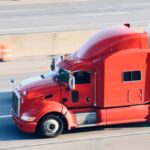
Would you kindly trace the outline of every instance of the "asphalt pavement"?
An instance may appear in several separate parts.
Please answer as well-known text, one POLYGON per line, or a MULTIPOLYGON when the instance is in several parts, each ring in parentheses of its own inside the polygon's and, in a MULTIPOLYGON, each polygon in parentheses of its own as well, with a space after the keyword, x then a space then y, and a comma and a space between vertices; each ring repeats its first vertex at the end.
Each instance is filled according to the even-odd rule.
POLYGON ((125 125, 119 125, 103 127, 95 127, 75 129, 71 131, 64 132, 63 134, 58 137, 51 139, 43 139, 34 134, 29 134, 21 132, 14 124, 11 117, 11 100, 12 93, 10 92, 6 92, 4 93, 0 93, 0 98, 1 96, 0 103, 0 150, 36 150, 44 150, 48 149, 53 150, 57 150, 61 149, 66 150, 75 150, 79 149, 86 150, 111 150, 109 149, 116 150, 149 150, 150 144, 149 140, 150 138, 150 123, 137 123, 125 125))
POLYGON ((79 0, 75 1, 75 0, 69 1, 49 2, 33 3, 18 4, 14 3, 13 5, 9 4, 4 5, 0 5, 0 35, 11 34, 17 34, 36 33, 65 31, 80 30, 95 29, 99 29, 110 26, 118 24, 126 23, 130 22, 134 27, 143 27, 147 26, 149 22, 150 10, 150 1, 146 0, 119 0, 121 1, 113 0, 79 0))
MULTIPOLYGON (((137 123, 125 125, 119 125, 103 127, 97 127, 83 128, 77 129, 70 131, 68 131, 64 133, 58 137, 51 139, 43 139, 34 134, 29 134, 21 132, 14 124, 11 117, 11 104, 12 92, 1 91, 0 94, 0 150, 17 150, 15 149, 24 150, 40 150, 49 149, 54 150, 58 149, 68 150, 72 149, 73 150, 79 149, 86 150, 108 150, 112 149, 115 150, 120 150, 120 148, 123 150, 149 150, 150 144, 149 140, 150 138, 150 123, 137 123)), ((29 73, 25 72, 23 73, 25 74, 19 77, 25 77, 29 73)))
POLYGON ((6 91, 8 92, 0 92, 0 119, 4 118, 7 117, 5 118, 10 117, 11 103, 12 96, 12 92, 10 91, 6 91))
POLYGON ((111 149, 116 150, 120 150, 120 148, 123 150, 149 150, 150 144, 149 140, 150 138, 150 123, 138 123, 122 125, 118 125, 103 127, 95 127, 75 129, 71 131, 64 132, 63 134, 58 137, 51 139, 43 139, 39 137, 35 134, 30 134, 21 132, 14 124, 11 117, 11 102, 12 92, 0 92, 0 150, 17 150, 15 149, 23 150, 27 150, 25 149, 32 150, 50 149, 52 150, 61 149, 70 150, 70 149, 74 150, 78 149, 87 150, 109 150, 111 149))

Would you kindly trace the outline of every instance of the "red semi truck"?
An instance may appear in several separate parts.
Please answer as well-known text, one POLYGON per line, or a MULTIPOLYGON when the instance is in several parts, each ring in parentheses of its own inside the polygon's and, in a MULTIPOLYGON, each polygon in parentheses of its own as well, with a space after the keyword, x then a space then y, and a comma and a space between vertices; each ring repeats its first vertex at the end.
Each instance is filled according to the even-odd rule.
POLYGON ((131 30, 129 24, 115 26, 104 30, 98 33, 86 42, 77 52, 72 55, 61 57, 57 63, 53 61, 51 66, 52 70, 47 74, 22 81, 18 87, 13 91, 12 110, 12 116, 16 126, 25 132, 37 132, 46 137, 55 137, 62 133, 63 129, 69 129, 92 126, 103 126, 108 125, 150 121, 150 60, 149 37, 148 32, 138 33, 131 30))

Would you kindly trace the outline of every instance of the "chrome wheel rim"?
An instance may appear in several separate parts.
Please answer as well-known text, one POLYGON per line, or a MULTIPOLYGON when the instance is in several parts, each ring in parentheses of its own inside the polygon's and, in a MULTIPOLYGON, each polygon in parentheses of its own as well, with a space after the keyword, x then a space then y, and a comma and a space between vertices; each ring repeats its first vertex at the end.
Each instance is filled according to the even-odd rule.
POLYGON ((55 134, 59 129, 59 123, 57 121, 53 119, 51 119, 47 120, 44 124, 44 130, 47 132, 45 133, 51 134, 55 134))

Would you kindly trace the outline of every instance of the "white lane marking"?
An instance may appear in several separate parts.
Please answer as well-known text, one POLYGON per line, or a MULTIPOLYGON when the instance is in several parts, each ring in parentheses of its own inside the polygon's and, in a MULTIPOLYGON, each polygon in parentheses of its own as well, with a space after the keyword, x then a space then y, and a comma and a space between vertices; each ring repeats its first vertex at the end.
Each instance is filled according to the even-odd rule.
POLYGON ((0 5, 3 5, 1 6, 6 5, 8 6, 13 5, 22 5, 23 4, 24 5, 31 4, 29 5, 34 4, 45 4, 58 3, 65 3, 78 2, 82 2, 91 1, 89 0, 57 0, 55 1, 45 1, 47 2, 39 1, 32 2, 28 1, 30 2, 25 1, 23 2, 24 1, 20 2, 21 1, 17 2, 1 2, 0 5))
POLYGON ((5 93, 9 93, 10 91, 10 93, 14 91, 12 90, 2 90, 1 89, 0 94, 5 93))
MULTIPOLYGON (((38 33, 49 32, 56 30, 57 31, 63 28, 64 28, 68 31, 72 31, 72 28, 80 28, 85 27, 85 24, 82 25, 78 24, 74 24, 76 25, 71 25, 55 26, 50 26, 52 27, 48 26, 34 27, 33 27, 15 28, 0 29, 0 35, 6 35, 11 33, 12 34, 28 33, 30 32, 34 33, 38 33)), ((146 24, 150 23, 150 21, 149 20, 145 20, 139 21, 140 20, 136 21, 130 21, 132 25, 136 24, 141 23, 139 24, 144 23, 144 26, 143 25, 141 26, 134 26, 139 28, 141 27, 144 27, 146 26, 146 24)), ((103 23, 103 27, 100 26, 99 28, 102 28, 100 29, 104 28, 104 25, 107 26, 111 25, 115 25, 114 23, 110 22, 107 22, 103 23)), ((93 25, 91 24, 87 27, 85 28, 88 28, 86 29, 93 28, 93 25)), ((129 21, 121 21, 122 23, 127 22, 129 21)), ((97 24, 93 24, 96 25, 97 25, 97 26, 101 24, 99 23, 97 24)))
POLYGON ((150 5, 150 3, 136 3, 138 4, 134 3, 133 4, 129 3, 131 4, 120 4, 120 6, 145 6, 150 5))
MULTIPOLYGON (((84 14, 73 14, 73 18, 75 16, 81 17, 96 16, 104 16, 108 15, 106 16, 111 15, 122 15, 131 14, 131 12, 109 12, 107 13, 98 13, 84 14)), ((0 21, 7 22, 9 22, 13 20, 14 21, 18 21, 25 20, 29 21, 35 19, 33 20, 38 19, 39 19, 39 16, 34 16, 30 17, 26 16, 28 17, 17 17, 13 18, 15 17, 9 18, 1 18, 0 21)), ((69 17, 62 14, 57 14, 55 14, 60 16, 58 17, 69 17)), ((50 16, 45 16, 42 18, 46 19, 51 17, 50 16)), ((52 19, 56 17, 57 16, 52 16, 51 15, 52 19)), ((148 13, 150 12, 145 12, 148 13)))
MULTIPOLYGON (((0 13, 9 13, 22 12, 30 12, 37 11, 39 14, 39 11, 47 11, 51 9, 47 8, 49 9, 45 8, 42 8, 38 9, 40 8, 36 8, 34 9, 24 9, 10 10, 0 10, 0 13)), ((126 7, 133 6, 145 6, 150 5, 150 3, 141 3, 139 4, 121 4, 117 6, 121 6, 126 7)), ((110 7, 110 8, 114 7, 110 5, 108 8, 110 7)), ((85 1, 87 0, 83 0, 81 1, 85 1)), ((80 1, 82 0, 77 0, 80 1)), ((68 2, 70 2, 69 0, 68 2)))
POLYGON ((11 115, 2 115, 1 114, 0 119, 7 118, 11 118, 13 116, 11 115))
POLYGON ((96 13, 86 14, 82 14, 78 16, 98 16, 111 15, 117 15, 130 14, 132 12, 109 12, 107 13, 96 13))
POLYGON ((28 30, 26 31, 30 30, 28 31, 36 30, 47 29, 51 29, 55 28, 53 29, 58 28, 67 28, 75 26, 76 27, 77 26, 81 27, 79 26, 83 27, 86 25, 65 25, 63 26, 54 26, 56 27, 45 26, 41 27, 43 26, 39 27, 28 27, 20 28, 16 28, 8 29, 10 28, 6 29, 0 29, 1 34, 2 33, 4 32, 17 31, 21 31, 19 30, 23 31, 28 30))
MULTIPOLYGON (((104 16, 119 15, 127 15, 131 14, 136 13, 136 15, 141 14, 146 14, 150 13, 150 11, 148 10, 144 11, 134 12, 127 11, 129 12, 126 11, 118 12, 110 12, 102 13, 104 12, 99 13, 95 13, 83 14, 72 14, 73 18, 74 16, 83 17, 87 17, 94 16, 92 17, 97 16, 104 16)), ((39 19, 39 16, 33 16, 27 17, 29 16, 20 17, 16 16, 18 17, 6 18, 0 18, 0 21, 7 22, 14 21, 18 21, 25 20, 29 21, 35 19, 33 20, 38 19, 39 19)), ((53 18, 52 19, 56 17, 57 16, 50 16, 48 15, 52 15, 50 14, 42 17, 45 19, 49 18, 53 18)), ((65 14, 57 14, 55 14, 60 16, 58 17, 69 17, 64 15, 65 14)))
POLYGON ((39 12, 40 11, 45 11, 50 9, 18 9, 16 10, 1 10, 0 13, 9 13, 22 12, 31 12, 35 11, 39 12))
MULTIPOLYGON (((24 9, 18 10, 20 9, 16 10, 0 10, 0 13, 8 13, 21 12, 33 12, 37 11, 39 14, 39 11, 48 11, 51 9, 24 9)), ((117 13, 112 12, 108 12, 109 15, 110 14, 121 14, 125 12, 117 12, 119 13, 115 12, 117 13)), ((106 13, 102 13, 100 14, 105 14, 103 15, 108 14, 106 13)), ((61 14, 60 12, 59 14, 61 14)), ((73 13, 73 15, 74 15, 74 14, 73 13)), ((78 14, 77 13, 77 15, 78 15, 78 14)), ((82 15, 82 14, 81 13, 81 15, 82 15)))
MULTIPOLYGON (((49 29, 53 30, 54 29, 65 28, 80 27, 85 27, 85 24, 81 25, 80 24, 77 24, 73 25, 69 25, 55 26, 50 26, 52 27, 48 26, 34 27, 30 27, 18 28, 20 27, 16 28, 11 28, 13 29, 9 28, 5 29, 0 29, 0 33, 8 32, 15 31, 35 31, 43 29, 49 29)), ((141 21, 131 21, 132 24, 137 23, 146 23, 150 22, 149 20, 143 20, 141 21)), ((110 25, 113 23, 109 22, 106 22, 102 24, 108 25, 110 25)), ((123 22, 127 22, 125 21, 120 21, 123 22)), ((99 22, 98 24, 100 24, 99 22)), ((92 24, 91 26, 93 26, 92 24)))

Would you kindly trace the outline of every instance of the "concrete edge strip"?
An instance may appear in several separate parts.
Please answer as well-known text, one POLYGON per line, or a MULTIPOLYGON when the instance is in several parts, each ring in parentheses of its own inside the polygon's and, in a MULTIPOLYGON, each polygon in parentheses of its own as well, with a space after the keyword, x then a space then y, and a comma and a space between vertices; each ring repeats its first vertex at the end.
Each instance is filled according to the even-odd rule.
POLYGON ((36 144, 24 145, 14 147, 10 147, 2 149, 0 149, 1 150, 8 149, 6 150, 11 149, 17 149, 24 148, 35 147, 48 145, 52 144, 51 145, 61 144, 68 143, 78 142, 85 141, 94 140, 98 140, 112 138, 116 138, 128 136, 133 136, 145 134, 149 134, 150 132, 150 131, 143 131, 139 132, 136 132, 132 133, 128 132, 128 133, 117 134, 113 134, 109 136, 103 136, 99 137, 98 135, 98 137, 86 138, 81 138, 69 140, 65 140, 57 142, 49 142, 36 144))

